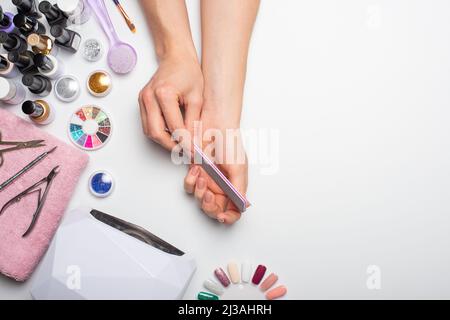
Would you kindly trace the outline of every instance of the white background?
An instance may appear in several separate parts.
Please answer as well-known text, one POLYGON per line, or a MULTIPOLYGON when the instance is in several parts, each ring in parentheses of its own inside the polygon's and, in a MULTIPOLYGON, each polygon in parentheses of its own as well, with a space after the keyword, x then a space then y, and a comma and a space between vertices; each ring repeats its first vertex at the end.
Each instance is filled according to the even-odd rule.
MULTIPOLYGON (((105 1, 120 37, 137 47, 139 63, 132 73, 123 77, 114 76, 114 90, 105 98, 92 98, 85 90, 76 102, 68 104, 57 102, 53 96, 48 99, 58 110, 57 120, 44 129, 67 141, 67 124, 71 113, 84 104, 98 104, 110 113, 115 124, 111 142, 103 149, 90 154, 91 161, 80 182, 70 206, 88 205, 143 226, 181 249, 197 256, 198 270, 184 298, 195 298, 203 280, 211 276, 217 266, 225 267, 228 261, 248 259, 265 265, 280 276, 279 283, 287 285, 289 299, 332 298, 450 298, 449 212, 450 206, 450 108, 450 2, 446 0, 313 0, 263 1, 255 28, 250 54, 242 126, 249 129, 269 128, 280 131, 279 170, 275 175, 263 175, 259 165, 251 165, 248 197, 253 205, 238 223, 230 228, 219 225, 202 214, 191 197, 184 194, 183 187, 185 168, 172 165, 169 155, 144 137, 140 125, 137 101, 137 93, 157 68, 151 39, 137 1, 122 1, 137 25, 137 35, 131 34, 111 1, 105 1), (97 169, 106 169, 114 175, 118 187, 109 198, 100 200, 90 196, 87 187, 88 176, 97 169), (381 290, 369 290, 366 285, 368 265, 381 267, 381 290)), ((76 75, 82 82, 93 69, 107 68, 105 58, 94 64, 83 61, 80 52, 73 56, 63 54, 68 73, 76 75)), ((1 276, 0 281, 0 298, 28 298, 29 282, 18 284, 1 276)), ((194 38, 199 49, 199 3, 188 0, 194 38)), ((95 37, 106 43, 106 39, 93 19, 79 30, 84 39, 95 37)), ((10 1, 2 0, 2 5, 9 9, 10 1)), ((18 106, 10 110, 18 113, 18 106)))

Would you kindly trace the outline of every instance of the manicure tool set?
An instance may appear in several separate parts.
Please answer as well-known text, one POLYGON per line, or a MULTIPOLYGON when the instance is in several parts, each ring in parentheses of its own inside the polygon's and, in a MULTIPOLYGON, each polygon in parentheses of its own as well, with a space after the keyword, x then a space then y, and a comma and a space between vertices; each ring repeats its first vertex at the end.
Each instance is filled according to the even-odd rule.
MULTIPOLYGON (((38 198, 37 207, 32 216, 32 219, 28 227, 21 237, 27 236, 32 230, 44 206, 52 181, 58 172, 59 166, 56 166, 48 175, 15 196, 5 203, 0 209, 0 216, 12 205, 18 202, 23 198, 29 195, 36 193, 38 194, 38 198), (44 191, 39 187, 44 184, 46 184, 44 191)), ((6 148, 0 149, 0 167, 3 166, 5 159, 4 153, 33 148, 45 147, 44 140, 34 140, 21 142, 11 141, 4 141, 2 138, 2 134, 0 130, 0 146, 11 146, 6 148)), ((19 171, 2 183, 0 185, 0 192, 5 188, 13 183, 56 149, 56 147, 54 147, 48 151, 43 153, 26 165, 19 171)))

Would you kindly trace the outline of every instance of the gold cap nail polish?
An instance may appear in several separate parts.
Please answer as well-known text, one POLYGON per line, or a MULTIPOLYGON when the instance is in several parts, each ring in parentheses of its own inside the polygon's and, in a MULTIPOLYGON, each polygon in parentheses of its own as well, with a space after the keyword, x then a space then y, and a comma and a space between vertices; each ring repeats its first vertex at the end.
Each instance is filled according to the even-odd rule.
POLYGON ((34 33, 28 36, 27 39, 28 44, 31 46, 34 53, 39 53, 47 55, 49 54, 55 49, 53 41, 47 36, 34 33))

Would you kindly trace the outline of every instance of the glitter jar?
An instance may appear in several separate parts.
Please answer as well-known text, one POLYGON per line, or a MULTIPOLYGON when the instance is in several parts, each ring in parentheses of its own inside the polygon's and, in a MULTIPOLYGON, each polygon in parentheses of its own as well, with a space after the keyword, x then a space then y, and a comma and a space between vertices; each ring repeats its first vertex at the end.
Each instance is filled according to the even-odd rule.
POLYGON ((99 97, 103 97, 107 95, 108 95, 111 90, 112 86, 112 79, 110 75, 110 74, 105 71, 101 70, 99 70, 91 73, 88 77, 87 83, 87 87, 90 93, 94 96, 99 97))
POLYGON ((93 62, 100 60, 103 55, 104 52, 102 44, 97 40, 95 39, 89 39, 84 42, 83 47, 83 57, 87 60, 93 62))
POLYGON ((57 0, 57 5, 59 9, 65 13, 68 17, 68 21, 72 24, 80 25, 86 23, 89 19, 91 15, 91 11, 89 7, 84 0, 57 0))
POLYGON ((92 174, 89 180, 89 189, 92 194, 97 197, 106 197, 110 195, 112 193, 114 185, 114 181, 112 175, 105 171, 97 171, 92 174))

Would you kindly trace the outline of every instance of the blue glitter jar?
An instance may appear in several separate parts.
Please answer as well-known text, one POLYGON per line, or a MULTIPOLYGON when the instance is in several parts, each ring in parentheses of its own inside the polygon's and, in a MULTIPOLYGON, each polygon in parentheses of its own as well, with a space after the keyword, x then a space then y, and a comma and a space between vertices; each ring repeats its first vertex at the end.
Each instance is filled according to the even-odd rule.
POLYGON ((113 190, 114 184, 113 177, 108 172, 102 171, 97 171, 92 174, 89 180, 89 188, 92 194, 97 197, 106 197, 110 195, 113 190))

